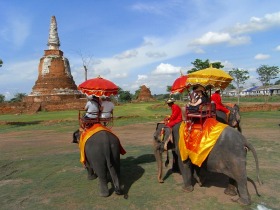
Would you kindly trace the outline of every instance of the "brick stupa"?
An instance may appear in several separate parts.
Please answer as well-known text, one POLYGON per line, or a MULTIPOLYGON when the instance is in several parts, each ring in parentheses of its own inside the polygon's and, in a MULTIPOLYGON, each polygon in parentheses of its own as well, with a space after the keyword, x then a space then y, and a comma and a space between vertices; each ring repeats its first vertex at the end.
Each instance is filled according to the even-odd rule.
POLYGON ((51 19, 49 35, 48 42, 48 50, 43 50, 45 51, 44 55, 40 60, 38 71, 39 74, 34 86, 33 86, 31 94, 28 95, 25 100, 29 102, 59 101, 78 98, 82 97, 82 94, 79 92, 71 74, 71 71, 68 59, 63 56, 63 53, 60 49, 59 51, 60 43, 57 30, 57 24, 55 16, 52 16, 51 19))
POLYGON ((136 100, 138 102, 145 102, 150 101, 154 101, 156 100, 152 97, 150 89, 148 88, 144 85, 140 86, 140 91, 138 96, 136 100))

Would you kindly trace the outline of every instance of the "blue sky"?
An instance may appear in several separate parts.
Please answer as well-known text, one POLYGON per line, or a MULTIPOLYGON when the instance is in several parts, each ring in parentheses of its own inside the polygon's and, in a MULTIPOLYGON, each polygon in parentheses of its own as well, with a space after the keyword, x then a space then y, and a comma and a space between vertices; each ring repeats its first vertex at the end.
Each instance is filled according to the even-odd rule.
POLYGON ((73 77, 77 86, 84 81, 84 75, 82 57, 87 61, 89 67, 88 78, 93 78, 99 75, 114 82, 124 90, 129 91, 133 94, 141 85, 145 85, 151 90, 152 94, 166 93, 166 87, 173 84, 174 80, 180 76, 180 70, 185 74, 192 66, 191 62, 197 59, 204 60, 208 59, 212 62, 220 61, 224 66, 224 70, 228 71, 234 68, 247 69, 251 75, 245 87, 254 83, 258 84, 256 69, 261 65, 280 66, 280 5, 279 0, 149 0, 49 0, 0 0, 1 11, 0 16, 0 57, 5 64, 0 68, 0 94, 4 94, 7 99, 18 93, 30 94, 38 76, 38 65, 40 59, 48 48, 47 43, 48 39, 51 16, 56 17, 60 42, 60 49, 69 60, 73 77))

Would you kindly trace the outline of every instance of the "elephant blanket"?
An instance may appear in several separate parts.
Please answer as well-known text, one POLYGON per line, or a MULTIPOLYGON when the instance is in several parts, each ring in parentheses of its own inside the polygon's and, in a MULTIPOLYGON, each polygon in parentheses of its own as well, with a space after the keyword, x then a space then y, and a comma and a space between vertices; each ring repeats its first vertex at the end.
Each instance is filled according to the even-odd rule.
MULTIPOLYGON (((79 144, 80 152, 80 162, 83 164, 85 164, 85 153, 84 149, 86 142, 91 136, 100 131, 105 130, 113 134, 111 130, 101 124, 97 123, 90 127, 89 129, 85 130, 81 133, 79 144)), ((120 152, 122 155, 126 154, 126 152, 120 143, 120 152)))
POLYGON ((213 118, 209 118, 204 122, 202 130, 200 128, 202 127, 196 128, 196 124, 190 125, 185 122, 182 122, 180 127, 179 134, 179 149, 182 161, 186 160, 187 158, 191 158, 192 163, 200 167, 205 159, 206 159, 221 133, 227 125, 219 122, 213 118))

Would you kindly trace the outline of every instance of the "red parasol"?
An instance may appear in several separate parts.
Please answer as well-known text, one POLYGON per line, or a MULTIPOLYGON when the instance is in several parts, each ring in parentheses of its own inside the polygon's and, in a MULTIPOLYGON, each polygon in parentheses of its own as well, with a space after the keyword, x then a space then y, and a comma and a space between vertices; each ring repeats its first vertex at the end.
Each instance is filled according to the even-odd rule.
POLYGON ((118 93, 118 86, 114 84, 114 83, 99 76, 99 77, 91 79, 88 80, 82 83, 78 86, 78 90, 89 96, 92 95, 94 95, 98 97, 103 96, 117 95, 118 93))
POLYGON ((181 76, 175 80, 171 88, 171 94, 178 93, 182 93, 188 86, 186 85, 187 79, 188 78, 187 75, 185 75, 181 74, 181 76))

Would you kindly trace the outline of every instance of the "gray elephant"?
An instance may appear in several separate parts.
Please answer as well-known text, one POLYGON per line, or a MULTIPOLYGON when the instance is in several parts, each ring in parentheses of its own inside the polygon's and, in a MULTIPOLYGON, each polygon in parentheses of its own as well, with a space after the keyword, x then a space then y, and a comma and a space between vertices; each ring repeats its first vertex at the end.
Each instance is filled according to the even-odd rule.
POLYGON ((234 128, 238 128, 236 129, 240 132, 242 132, 242 129, 240 123, 241 119, 239 106, 236 104, 235 104, 231 106, 226 105, 226 108, 230 110, 230 113, 229 118, 227 123, 226 117, 227 118, 226 114, 222 111, 218 110, 216 110, 216 117, 217 121, 221 122, 225 124, 227 124, 234 128))
MULTIPOLYGON (((86 161, 85 165, 87 169, 88 173, 88 179, 92 179, 99 178, 100 188, 100 196, 105 197, 109 196, 108 181, 110 180, 107 178, 111 177, 112 183, 114 185, 114 189, 116 194, 121 195, 122 193, 120 186, 120 144, 119 140, 115 135, 110 132, 106 130, 102 130, 90 136, 85 145, 85 155, 86 161)), ((80 131, 78 130, 73 133, 73 143, 79 143, 80 137, 80 131)))
MULTIPOLYGON (((257 176, 260 184, 259 173, 259 168, 257 155, 254 148, 245 138, 240 132, 229 126, 225 127, 207 158, 200 167, 208 170, 207 171, 215 172, 224 174, 229 177, 229 184, 225 191, 226 194, 232 195, 236 195, 235 186, 236 185, 239 196, 238 202, 243 205, 247 205, 251 204, 251 199, 248 191, 247 184, 246 159, 247 150, 251 150, 255 159, 256 163, 257 176)), ((173 137, 173 141, 175 144, 175 150, 178 156, 178 162, 184 185, 183 186, 183 190, 190 193, 194 188, 192 183, 193 177, 193 165, 189 159, 182 161, 180 153, 178 149, 179 135, 179 130, 181 123, 179 123, 174 126, 172 131, 173 137)), ((167 143, 169 140, 171 129, 167 127, 162 123, 158 123, 154 137, 154 151, 158 166, 158 181, 161 182, 162 164, 162 153, 166 148, 167 143), (162 136, 162 131, 164 131, 164 136, 162 136)))

